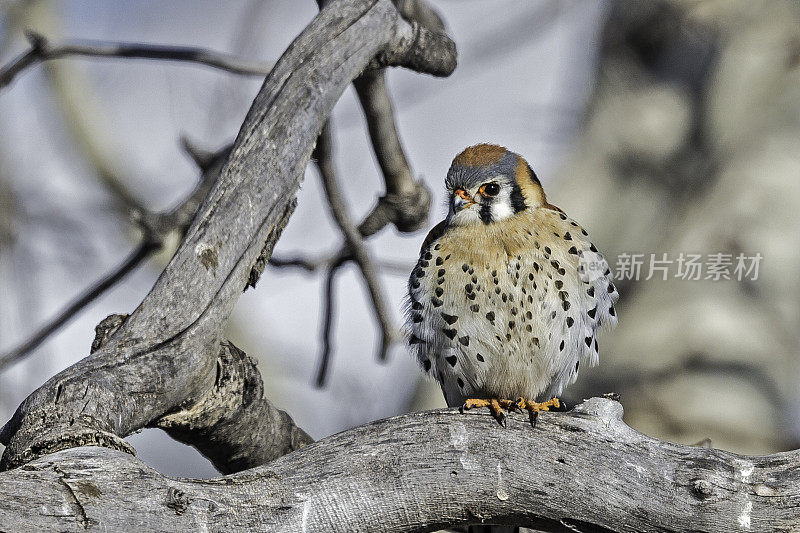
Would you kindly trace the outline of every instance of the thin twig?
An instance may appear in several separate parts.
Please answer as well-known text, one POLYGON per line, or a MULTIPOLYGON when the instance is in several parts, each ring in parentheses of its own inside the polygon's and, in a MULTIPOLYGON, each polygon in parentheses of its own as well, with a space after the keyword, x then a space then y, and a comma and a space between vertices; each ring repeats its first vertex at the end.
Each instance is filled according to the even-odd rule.
MULTIPOLYGON (((309 273, 313 273, 324 267, 328 267, 332 264, 341 261, 341 252, 324 258, 316 259, 301 256, 279 257, 272 256, 269 261, 269 265, 276 268, 298 268, 309 273)), ((373 262, 376 268, 380 273, 390 275, 407 276, 414 266, 413 262, 374 258, 373 262)), ((349 256, 346 260, 350 260, 349 256)))
MULTIPOLYGON (((337 179, 333 163, 331 126, 329 121, 323 128, 318 139, 314 155, 326 196, 334 219, 344 236, 346 247, 358 267, 367 286, 380 328, 381 336, 378 360, 385 360, 392 341, 395 336, 390 311, 369 253, 357 226, 352 222, 337 179)), ((324 344, 328 347, 323 349, 320 371, 317 377, 317 384, 321 386, 325 380, 324 370, 328 367, 327 360, 330 355, 330 325, 326 320, 324 344)), ((331 265, 328 274, 330 287, 333 274, 344 261, 331 265)), ((326 306, 330 312, 334 305, 329 302, 326 306)), ((333 292, 329 288, 328 295, 333 292)))
MULTIPOLYGON (((205 164, 201 178, 195 188, 186 199, 173 209, 163 213, 155 213, 136 210, 132 211, 132 218, 142 229, 144 234, 142 241, 126 260, 79 296, 52 319, 33 334, 30 338, 11 350, 0 355, 0 370, 24 358, 88 305, 120 281, 154 253, 161 249, 168 235, 176 230, 183 233, 187 230, 197 210, 213 184, 232 147, 228 146, 214 153, 207 154, 203 160, 205 164)), ((198 163, 196 155, 200 152, 183 139, 183 146, 198 163)))
POLYGON ((121 58, 131 58, 178 61, 196 63, 239 75, 264 76, 273 68, 271 64, 243 59, 229 54, 193 47, 131 43, 126 42, 114 43, 98 41, 77 41, 52 46, 45 37, 29 30, 26 34, 31 48, 0 69, 0 89, 9 85, 15 77, 27 68, 44 61, 70 56, 121 58))
POLYGON ((316 376, 315 385, 320 388, 324 386, 326 382, 332 351, 332 327, 335 310, 335 288, 334 284, 336 275, 342 263, 335 265, 330 265, 326 273, 323 300, 323 315, 322 347, 319 361, 319 365, 316 376))
MULTIPOLYGON (((329 124, 325 125, 319 137, 315 152, 322 179, 335 220, 345 236, 345 245, 329 264, 326 280, 323 348, 316 382, 318 386, 324 385, 331 352, 329 339, 333 310, 333 278, 340 265, 352 259, 358 264, 368 288, 381 330, 381 343, 379 359, 385 359, 394 333, 375 270, 362 240, 376 233, 392 222, 401 233, 417 231, 426 225, 431 201, 430 193, 425 184, 414 179, 397 130, 393 107, 386 83, 385 72, 383 68, 366 70, 353 82, 364 112, 372 146, 383 175, 386 193, 357 228, 353 225, 335 179, 330 153, 331 147, 329 124)), ((394 0, 395 6, 404 18, 437 33, 443 32, 444 26, 441 17, 422 0, 394 0)), ((298 260, 281 264, 301 267, 313 272, 315 265, 298 260)), ((321 10, 326 6, 328 0, 316 0, 321 10)), ((272 263, 279 265, 279 260, 272 263)))
POLYGON ((30 338, 11 350, 0 356, 0 371, 23 358, 30 353, 77 314, 81 310, 130 273, 155 251, 160 248, 160 244, 147 240, 137 247, 124 262, 96 283, 62 310, 51 320, 34 333, 30 338))

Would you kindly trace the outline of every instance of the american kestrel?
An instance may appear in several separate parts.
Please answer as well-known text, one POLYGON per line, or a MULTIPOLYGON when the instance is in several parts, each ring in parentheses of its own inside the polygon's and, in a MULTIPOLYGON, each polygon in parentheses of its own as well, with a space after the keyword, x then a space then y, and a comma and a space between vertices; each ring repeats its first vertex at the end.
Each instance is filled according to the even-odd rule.
POLYGON ((556 206, 549 204, 536 174, 522 157, 498 145, 481 144, 467 148, 454 159, 445 180, 450 203, 447 217, 430 231, 422 246, 418 261, 409 278, 408 341, 425 372, 439 381, 448 406, 489 407, 500 423, 506 418, 503 409, 528 409, 533 422, 538 411, 560 406, 556 395, 575 380, 582 360, 593 366, 598 363, 598 330, 615 326, 617 320, 614 303, 618 296, 606 261, 594 246, 585 230, 556 206))

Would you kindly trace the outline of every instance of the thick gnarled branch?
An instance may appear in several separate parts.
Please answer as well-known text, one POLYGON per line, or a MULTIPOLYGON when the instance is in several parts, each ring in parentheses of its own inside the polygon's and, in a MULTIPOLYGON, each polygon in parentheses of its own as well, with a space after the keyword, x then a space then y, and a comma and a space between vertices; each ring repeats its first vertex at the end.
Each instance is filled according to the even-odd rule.
POLYGON ((295 424, 289 415, 273 406, 264 396, 263 382, 255 360, 227 341, 221 345, 217 363, 218 367, 214 385, 203 397, 179 410, 162 417, 153 425, 165 430, 178 441, 194 446, 222 473, 233 473, 264 464, 313 442, 312 438, 295 424))
POLYGON ((243 289, 253 280, 253 267, 269 256, 293 207, 293 200, 320 129, 345 87, 378 55, 391 49, 391 56, 427 73, 446 74, 455 66, 454 44, 444 36, 432 34, 403 20, 389 0, 337 0, 319 14, 288 49, 268 75, 247 116, 225 165, 172 260, 142 303, 94 354, 55 376, 26 399, 0 434, 0 440, 7 445, 1 464, 6 469, 21 465, 45 454, 87 442, 124 447, 120 437, 151 424, 195 398, 202 398, 214 385, 223 326, 243 289), (426 50, 416 50, 415 42, 429 45, 426 50), (308 90, 311 79, 315 90, 308 90))
POLYGON ((785 532, 800 527, 800 452, 754 457, 660 441, 634 431, 622 422, 622 406, 613 400, 593 398, 568 413, 543 413, 535 430, 523 414, 511 414, 507 428, 500 428, 488 413, 442 410, 416 413, 375 422, 323 439, 266 465, 217 480, 178 480, 162 476, 132 456, 97 448, 70 449, 29 463, 23 471, 0 473, 0 523, 14 530, 66 530, 90 524, 113 531, 254 530, 286 531, 417 532, 433 531, 452 525, 487 523, 523 525, 546 531, 612 531, 785 532))

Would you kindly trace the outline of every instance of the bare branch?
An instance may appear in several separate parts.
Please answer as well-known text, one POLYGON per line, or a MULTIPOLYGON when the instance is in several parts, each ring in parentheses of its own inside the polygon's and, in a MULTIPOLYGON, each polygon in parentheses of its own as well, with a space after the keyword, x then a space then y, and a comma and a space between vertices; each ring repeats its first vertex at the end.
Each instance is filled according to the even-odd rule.
POLYGON ((110 58, 132 58, 188 62, 204 65, 238 75, 265 76, 272 68, 271 64, 243 59, 229 54, 193 47, 131 43, 112 43, 97 41, 82 41, 53 45, 43 36, 29 30, 26 35, 30 44, 30 49, 0 69, 0 89, 6 87, 25 69, 41 62, 71 56, 110 58))
MULTIPOLYGON (((310 273, 315 272, 323 267, 328 267, 339 259, 342 253, 338 253, 334 255, 317 259, 302 256, 280 257, 271 257, 269 261, 269 265, 276 268, 298 268, 310 273)), ((398 276, 407 276, 414 266, 414 262, 392 260, 388 259, 374 258, 373 262, 379 273, 398 276)))
POLYGON ((133 456, 99 448, 76 448, 33 461, 26 468, 0 474, 0 523, 11 530, 71 530, 91 524, 110 531, 257 530, 283 531, 426 532, 464 524, 513 524, 545 531, 615 531, 782 532, 795 530, 800 524, 800 451, 763 456, 744 456, 714 449, 679 445, 645 436, 624 425, 620 403, 595 397, 576 407, 571 413, 543 413, 535 430, 523 414, 510 414, 507 428, 500 428, 488 413, 441 410, 414 413, 376 422, 334 435, 245 473, 212 480, 177 480, 160 475, 133 456), (81 506, 82 512, 65 512, 65 501, 81 506), (71 489, 74 500, 65 496, 65 485, 71 489))
POLYGON ((323 308, 322 315, 323 319, 322 338, 322 346, 319 359, 319 363, 315 381, 316 387, 323 387, 326 382, 332 351, 332 332, 333 320, 335 313, 335 294, 334 289, 335 278, 339 269, 344 262, 340 262, 330 265, 326 272, 323 299, 323 308))
POLYGON ((454 62, 454 43, 444 36, 426 36, 426 30, 408 25, 388 0, 333 0, 294 41, 266 79, 249 112, 230 155, 176 253, 146 298, 97 352, 55 376, 26 399, 0 433, 0 441, 6 444, 1 467, 7 470, 53 451, 86 443, 122 447, 120 437, 146 426, 207 393, 216 380, 218 354, 223 328, 242 290, 255 281, 252 273, 259 260, 265 263, 294 207, 294 198, 319 131, 345 87, 379 54, 388 49, 401 49, 411 65, 425 72, 443 74, 454 62), (414 42, 427 42, 427 50, 416 50, 414 42), (314 91, 308 91, 309 80, 314 80, 314 91))
MULTIPOLYGON (((388 354, 388 350, 395 336, 390 311, 368 250, 358 229, 351 219, 337 179, 333 163, 331 126, 329 121, 323 128, 318 139, 314 155, 328 203, 334 219, 345 238, 345 248, 357 265, 366 284, 379 326, 381 338, 378 354, 379 360, 385 360, 388 354)), ((330 339, 326 338, 324 342, 323 356, 330 352, 330 339)), ((325 376, 321 371, 316 382, 321 386, 324 382, 325 376)), ((329 280, 327 284, 331 285, 334 269, 328 272, 329 280)), ((325 327, 326 335, 330 335, 330 327, 325 327)), ((328 364, 322 363, 321 370, 326 368, 328 364)))
POLYGON ((185 233, 200 204, 207 194, 220 171, 223 163, 232 148, 228 146, 215 153, 207 154, 204 163, 205 167, 198 183, 190 195, 175 208, 164 213, 153 213, 134 210, 132 214, 133 221, 142 229, 143 236, 141 241, 125 261, 89 288, 33 334, 28 339, 9 351, 0 355, 0 371, 29 355, 48 338, 81 312, 84 308, 126 277, 152 255, 162 248, 168 235, 174 232, 185 233))
POLYGON ((396 128, 393 109, 386 82, 385 70, 381 69, 368 71, 354 81, 354 86, 364 112, 373 148, 384 178, 387 194, 399 195, 412 194, 415 188, 415 183, 396 128))
POLYGON ((318 270, 323 265, 328 263, 330 261, 322 260, 316 260, 298 256, 296 257, 287 257, 285 258, 272 256, 269 260, 268 265, 278 268, 291 267, 300 268, 305 271, 312 273, 318 270))
POLYGON ((160 248, 159 244, 146 239, 134 250, 124 262, 110 272, 70 303, 53 318, 35 332, 26 340, 14 348, 0 355, 0 371, 24 358, 28 355, 94 300, 123 279, 154 252, 160 248))
POLYGON ((229 342, 223 342, 219 351, 217 376, 213 387, 199 400, 159 419, 153 426, 164 429, 175 439, 195 447, 223 473, 233 473, 264 464, 313 442, 312 438, 296 425, 288 414, 274 407, 263 395, 264 391, 263 382, 255 361, 229 342))

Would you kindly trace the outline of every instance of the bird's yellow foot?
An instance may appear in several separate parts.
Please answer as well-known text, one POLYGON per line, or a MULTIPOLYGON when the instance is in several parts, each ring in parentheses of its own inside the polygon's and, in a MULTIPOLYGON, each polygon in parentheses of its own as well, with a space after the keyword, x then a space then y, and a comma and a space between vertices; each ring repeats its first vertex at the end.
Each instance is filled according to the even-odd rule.
POLYGON ((524 409, 528 411, 530 418, 531 425, 535 428, 538 417, 539 411, 549 411, 551 407, 557 409, 559 408, 561 404, 558 398, 553 398, 545 402, 538 403, 528 400, 523 397, 519 397, 514 403, 520 410, 524 409))
POLYGON ((516 402, 508 399, 491 398, 489 399, 467 399, 463 405, 461 410, 467 410, 477 408, 488 407, 492 414, 499 424, 505 426, 506 424, 506 415, 503 411, 503 409, 512 410, 518 407, 517 406, 516 402))

